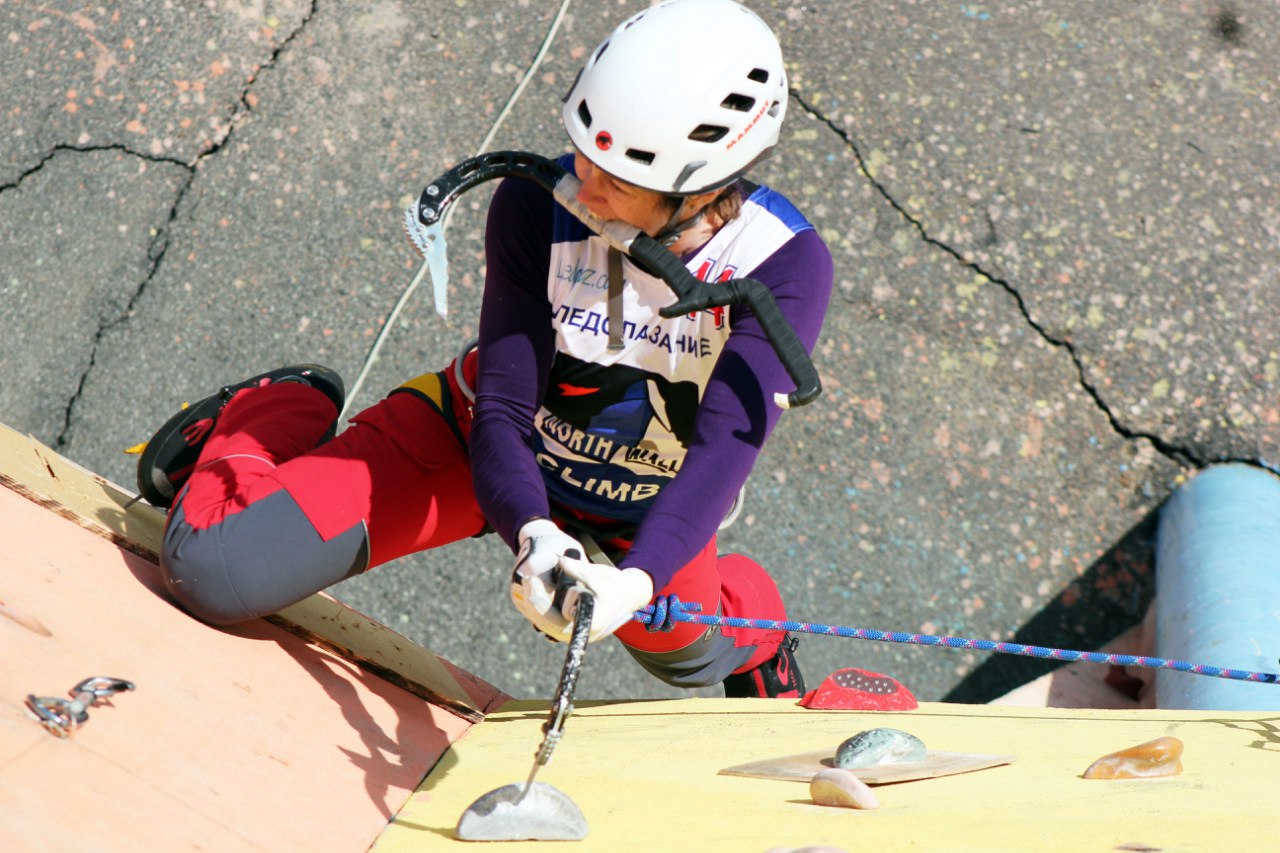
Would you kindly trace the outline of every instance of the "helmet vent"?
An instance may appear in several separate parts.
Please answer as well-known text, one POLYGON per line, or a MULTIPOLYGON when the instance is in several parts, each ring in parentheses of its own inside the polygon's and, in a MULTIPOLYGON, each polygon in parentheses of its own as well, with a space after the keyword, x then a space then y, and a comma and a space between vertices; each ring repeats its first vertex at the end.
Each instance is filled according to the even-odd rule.
POLYGON ((592 116, 584 99, 579 104, 577 111, 578 116, 585 127, 590 128, 592 121, 592 116))
POLYGON ((757 83, 763 84, 768 82, 770 74, 767 70, 759 68, 755 68, 746 76, 751 80, 757 83))
POLYGON ((625 155, 630 159, 645 165, 651 165, 655 159, 656 155, 652 152, 632 148, 626 150, 625 155))
POLYGON ((701 124, 688 135, 689 139, 696 142, 702 142, 713 143, 718 141, 724 137, 728 132, 728 127, 706 124, 701 124))
POLYGON ((742 112, 749 112, 755 103, 755 98, 746 95, 734 93, 727 96, 721 103, 721 107, 727 109, 742 112))

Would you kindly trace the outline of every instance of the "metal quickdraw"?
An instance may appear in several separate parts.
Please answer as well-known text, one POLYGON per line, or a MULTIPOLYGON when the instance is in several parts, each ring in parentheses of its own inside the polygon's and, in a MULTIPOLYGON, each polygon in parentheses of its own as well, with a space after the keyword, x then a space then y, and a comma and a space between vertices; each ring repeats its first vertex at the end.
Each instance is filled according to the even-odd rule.
POLYGON ((69 691, 71 698, 28 696, 26 702, 28 707, 51 733, 61 738, 67 738, 77 729, 88 721, 87 709, 104 703, 117 693, 135 690, 135 684, 123 679, 98 676, 89 678, 80 682, 69 691))

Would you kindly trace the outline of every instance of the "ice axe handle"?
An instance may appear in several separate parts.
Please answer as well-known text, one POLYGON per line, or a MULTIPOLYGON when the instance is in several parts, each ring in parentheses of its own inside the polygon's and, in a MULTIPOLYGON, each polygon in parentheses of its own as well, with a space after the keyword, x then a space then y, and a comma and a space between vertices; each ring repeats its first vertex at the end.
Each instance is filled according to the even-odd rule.
MULTIPOLYGON (((579 586, 579 595, 573 630, 560 678, 547 721, 543 725, 544 740, 535 756, 534 773, 538 767, 546 764, 559 741, 566 721, 573 709, 572 699, 581 670, 588 641, 594 608, 594 595, 584 587, 579 586)), ((562 585, 556 590, 558 599, 562 590, 567 591, 572 584, 562 585)))
POLYGON ((628 247, 629 254, 658 274, 678 297, 676 302, 659 310, 662 317, 671 318, 711 308, 739 304, 749 307, 797 388, 788 394, 775 393, 775 401, 781 408, 792 408, 808 404, 819 396, 821 389, 819 374, 802 342, 778 306, 769 288, 757 279, 744 278, 712 283, 702 281, 688 271, 682 260, 657 241, 646 234, 639 234, 628 247))
MULTIPOLYGON (((563 608, 568 593, 577 583, 573 578, 569 576, 557 565, 552 572, 552 579, 556 588, 553 598, 553 605, 563 614, 563 608)), ((563 557, 571 559, 582 559, 582 553, 576 549, 569 549, 564 552, 563 557)))

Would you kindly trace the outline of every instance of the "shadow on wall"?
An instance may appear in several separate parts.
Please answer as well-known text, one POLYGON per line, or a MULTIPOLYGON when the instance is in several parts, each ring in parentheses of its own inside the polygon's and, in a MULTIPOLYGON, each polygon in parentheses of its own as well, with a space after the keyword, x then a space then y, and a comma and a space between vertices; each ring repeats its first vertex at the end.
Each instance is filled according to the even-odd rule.
MULTIPOLYGON (((1066 587, 1036 615, 1023 625, 1009 641, 1017 643, 1083 651, 1095 650, 1141 622, 1153 600, 1155 591, 1154 563, 1156 534, 1160 510, 1159 506, 1132 528, 1081 576, 1066 587)), ((1063 666, 1063 662, 1001 653, 988 653, 989 657, 943 697, 943 701, 976 704, 986 703, 1021 685, 1063 666)))

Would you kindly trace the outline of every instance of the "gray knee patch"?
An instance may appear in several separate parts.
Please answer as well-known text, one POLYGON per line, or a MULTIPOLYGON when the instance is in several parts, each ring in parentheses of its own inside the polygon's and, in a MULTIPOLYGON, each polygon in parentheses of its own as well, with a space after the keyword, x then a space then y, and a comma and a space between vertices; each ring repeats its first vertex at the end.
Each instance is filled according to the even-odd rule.
POLYGON ((668 684, 682 688, 691 688, 709 686, 720 683, 736 669, 746 663, 755 651, 753 646, 737 647, 731 638, 725 636, 717 629, 712 629, 695 642, 684 648, 669 652, 647 652, 626 646, 629 653, 646 671, 668 684))
POLYGON ((358 524, 332 539, 324 542, 287 491, 278 491, 208 528, 196 529, 187 524, 180 502, 172 509, 164 538, 160 564, 167 589, 184 608, 201 620, 214 624, 230 624, 264 616, 284 608, 367 568, 369 556, 367 538, 363 524, 358 524))

